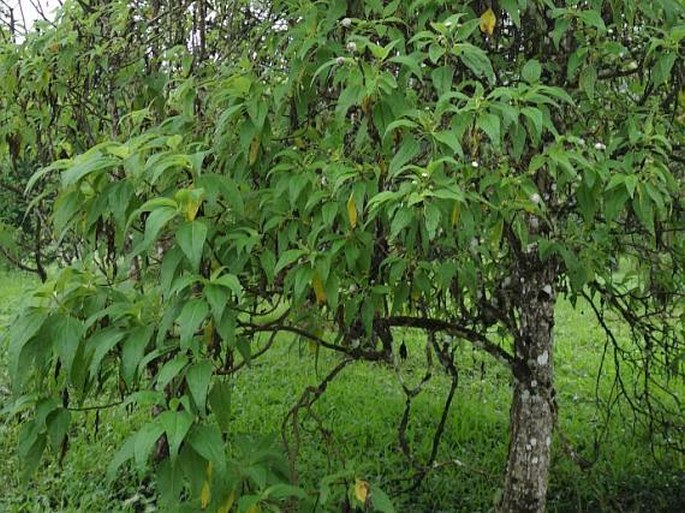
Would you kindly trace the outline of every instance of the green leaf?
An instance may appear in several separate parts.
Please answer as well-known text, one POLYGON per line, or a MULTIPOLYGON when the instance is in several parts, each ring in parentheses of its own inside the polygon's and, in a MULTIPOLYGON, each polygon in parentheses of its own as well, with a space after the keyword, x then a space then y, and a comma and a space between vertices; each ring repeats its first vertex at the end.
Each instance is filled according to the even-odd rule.
POLYGON ((384 141, 390 133, 399 128, 413 129, 418 126, 416 122, 405 118, 403 118, 390 122, 385 129, 383 136, 384 141))
POLYGON ((461 43, 456 45, 455 50, 462 62, 478 77, 485 76, 491 84, 495 82, 495 74, 491 63, 486 53, 482 49, 468 43, 461 43))
POLYGON ((500 4, 503 9, 510 15, 512 21, 516 27, 520 27, 521 23, 519 8, 517 0, 500 0, 500 4))
POLYGON ((171 247, 164 255, 160 270, 160 284, 163 295, 168 297, 171 293, 171 287, 177 277, 179 270, 179 265, 183 259, 184 254, 178 247, 171 247))
POLYGON ((133 434, 127 438, 115 454, 108 466, 106 475, 107 481, 111 483, 116 478, 116 474, 119 468, 127 461, 134 457, 134 451, 137 434, 133 434))
POLYGON ((180 447, 183 442, 193 423, 193 416, 187 411, 182 410, 180 411, 164 411, 159 416, 159 423, 166 434, 169 447, 169 454, 173 462, 178 454, 180 447))
POLYGON ((146 466, 148 457, 157 441, 164 434, 164 429, 158 417, 147 423, 136 433, 133 443, 133 453, 134 459, 139 471, 143 472, 146 466))
POLYGON ((556 19, 555 24, 554 30, 552 32, 552 39, 556 48, 558 49, 561 40, 571 24, 571 20, 565 16, 561 16, 556 19))
POLYGON ((440 58, 444 55, 446 51, 445 48, 436 43, 431 43, 429 47, 429 58, 433 64, 437 63, 440 58))
POLYGON ((47 436, 44 432, 36 433, 32 433, 31 424, 27 424, 28 430, 22 430, 18 445, 18 453, 21 459, 22 473, 22 478, 27 481, 37 468, 47 445, 47 436), (27 431, 26 435, 23 434, 27 431))
POLYGON ((286 250, 280 257, 274 269, 274 274, 277 275, 281 270, 290 265, 303 256, 307 253, 306 251, 299 249, 286 250))
POLYGON ((211 282, 212 284, 219 285, 223 287, 227 288, 232 291, 236 298, 239 300, 242 296, 243 290, 238 277, 232 274, 228 273, 229 274, 224 274, 219 277, 211 282))
POLYGON ((414 75, 420 80, 423 78, 423 72, 420 66, 421 64, 421 59, 418 53, 414 53, 409 55, 401 55, 393 57, 388 62, 396 63, 400 64, 408 68, 410 72, 414 75))
POLYGON ((116 345, 125 336, 125 332, 117 327, 111 327, 95 333, 86 343, 86 350, 93 354, 89 368, 89 374, 92 378, 96 378, 99 372, 102 361, 105 357, 116 345))
POLYGON ((75 158, 73 164, 62 173, 62 187, 65 188, 75 183, 82 178, 94 172, 108 169, 120 164, 120 159, 108 156, 104 156, 95 148, 75 158))
POLYGON ((581 11, 579 14, 580 19, 587 25, 592 26, 596 28, 601 32, 605 32, 606 28, 605 24, 599 12, 595 10, 587 10, 585 11, 581 11))
POLYGON ((176 233, 176 239, 183 252, 189 261, 193 272, 198 272, 200 265, 208 230, 206 224, 200 220, 195 220, 181 226, 176 233))
POLYGON ((216 327, 223 341, 227 343, 228 347, 235 347, 235 339, 236 317, 235 312, 226 309, 221 317, 221 321, 217 323, 216 327))
POLYGON ((71 413, 65 408, 58 408, 49 414, 46 419, 47 432, 50 439, 51 445, 54 451, 59 451, 62 443, 66 435, 71 421, 71 413))
POLYGON ((460 141, 459 135, 454 131, 446 131, 435 132, 433 135, 436 140, 442 143, 447 145, 457 156, 463 157, 463 150, 460 141))
POLYGON ((236 340, 236 346, 239 352, 248 366, 251 362, 251 346, 250 342, 247 338, 243 337, 238 337, 236 340))
POLYGON ((164 226, 177 215, 177 209, 166 206, 157 208, 151 212, 147 219, 142 250, 150 247, 158 237, 159 233, 164 226))
POLYGON ((185 304, 177 320, 179 326, 180 336, 180 343, 181 349, 189 349, 191 341, 194 335, 205 319, 209 311, 209 307, 205 301, 201 299, 192 299, 185 304))
POLYGON ((229 292, 225 287, 219 286, 210 282, 204 287, 203 292, 211 309, 212 315, 217 323, 221 320, 223 313, 230 298, 229 292))
POLYGON ((396 238, 401 231, 416 219, 412 210, 408 208, 398 208, 395 214, 391 225, 390 238, 392 239, 396 238))
POLYGON ((371 491, 371 501, 374 511, 382 513, 395 513, 394 507, 390 499, 386 493, 376 486, 372 486, 371 491))
POLYGON ((477 122, 477 126, 485 132, 495 147, 500 147, 500 120, 497 115, 490 113, 486 113, 478 117, 477 122))
POLYGON ((188 363, 188 357, 183 354, 177 354, 173 359, 165 363, 164 365, 160 370, 156 377, 156 388, 159 390, 163 390, 171 380, 178 376, 188 363))
POLYGON ((453 66, 446 65, 435 69, 431 73, 431 79, 438 95, 441 96, 451 90, 453 82, 455 70, 453 66))
POLYGON ((198 425, 192 431, 188 439, 189 445, 201 456, 210 463, 220 472, 222 472, 226 461, 224 450, 224 444, 221 432, 215 425, 198 425))
POLYGON ((121 365, 121 372, 122 378, 127 386, 131 386, 134 379, 140 363, 145 353, 145 349, 151 338, 155 328, 154 325, 137 327, 130 332, 122 346, 121 365))
POLYGON ((418 142, 411 136, 405 136, 402 140, 399 150, 395 154, 390 163, 389 168, 389 174, 392 176, 396 174, 402 167, 413 159, 419 152, 420 148, 418 142))
POLYGON ((522 70, 522 76, 524 80, 530 84, 533 84, 539 81, 541 76, 542 68, 538 60, 533 59, 526 62, 522 70))
POLYGON ((62 371, 66 376, 70 376, 72 364, 76 356, 83 332, 84 327, 82 322, 70 316, 57 314, 49 318, 46 322, 46 326, 53 343, 54 350, 62 363, 62 371))
POLYGON ((530 122, 529 130, 531 137, 534 141, 539 141, 541 137, 543 128, 543 115, 540 109, 532 107, 524 107, 521 112, 530 122))
MULTIPOLYGON (((29 341, 38 333, 46 319, 46 315, 38 310, 30 310, 18 318, 12 325, 12 329, 9 334, 9 341, 8 356, 10 376, 13 382, 13 386, 16 390, 20 389, 26 379, 28 370, 26 358, 28 354, 26 346, 29 341)), ((52 349, 46 344, 40 344, 47 350, 52 349)))
POLYGON ((658 86, 666 82, 669 78, 677 57, 675 52, 668 52, 661 55, 658 59, 653 70, 653 75, 654 85, 658 86))
POLYGON ((590 99, 594 98, 595 89, 595 85, 597 78, 597 73, 596 69, 594 65, 587 65, 583 70, 580 75, 579 82, 580 88, 590 99))
POLYGON ((439 208, 437 205, 430 203, 424 205, 424 215, 427 233, 430 240, 434 239, 440 222, 441 217, 441 213, 439 208))
POLYGON ((213 373, 213 364, 208 360, 201 360, 191 365, 187 371, 185 379, 192 397, 201 415, 205 415, 207 395, 211 378, 213 373))
POLYGON ((228 381, 221 379, 223 380, 216 381, 209 394, 209 402, 211 409, 215 416, 219 425, 223 432, 228 432, 230 427, 232 418, 231 413, 231 403, 232 387, 228 381))

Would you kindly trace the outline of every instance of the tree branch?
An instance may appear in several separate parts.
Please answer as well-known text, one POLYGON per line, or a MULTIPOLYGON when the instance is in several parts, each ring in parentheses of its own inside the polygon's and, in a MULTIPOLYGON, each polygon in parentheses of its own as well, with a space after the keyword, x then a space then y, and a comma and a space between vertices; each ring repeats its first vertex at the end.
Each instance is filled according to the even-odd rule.
POLYGON ((511 367, 514 365, 515 359, 510 353, 491 341, 483 334, 461 325, 438 319, 421 317, 401 316, 396 316, 383 319, 376 322, 385 322, 388 326, 395 327, 409 327, 418 328, 431 331, 442 331, 459 338, 467 340, 476 347, 483 350, 488 353, 501 363, 511 367))

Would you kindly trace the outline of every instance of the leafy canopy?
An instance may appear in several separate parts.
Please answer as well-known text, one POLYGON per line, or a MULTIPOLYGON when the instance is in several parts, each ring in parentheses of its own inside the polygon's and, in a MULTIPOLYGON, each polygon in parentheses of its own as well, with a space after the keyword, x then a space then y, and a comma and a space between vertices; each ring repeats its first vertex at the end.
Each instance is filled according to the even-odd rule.
MULTIPOLYGON (((467 340, 509 366, 515 363, 512 340, 524 336, 518 299, 527 261, 554 262, 555 275, 539 293, 586 298, 602 321, 605 308, 630 321, 635 347, 615 349, 642 373, 646 392, 683 373, 683 197, 685 77, 683 6, 676 2, 600 2, 502 1, 488 9, 483 2, 425 1, 362 2, 285 0, 268 3, 231 3, 238 20, 230 33, 227 19, 200 12, 203 27, 179 24, 166 31, 150 5, 95 7, 85 25, 79 23, 80 7, 68 2, 55 28, 28 38, 14 59, 26 66, 40 58, 74 59, 72 68, 56 69, 32 87, 80 95, 92 90, 94 103, 112 108, 110 118, 60 108, 57 130, 94 134, 33 176, 28 190, 44 187, 53 194, 51 227, 58 240, 74 240, 79 250, 38 293, 9 338, 16 393, 36 411, 22 438, 21 451, 31 468, 47 445, 58 449, 67 435, 72 406, 102 404, 103 394, 121 394, 125 403, 159 412, 126 442, 112 464, 112 475, 128 460, 143 470, 165 434, 166 446, 159 469, 160 490, 172 501, 186 485, 196 506, 214 504, 228 511, 237 499, 241 511, 302 491, 274 483, 288 470, 270 467, 241 498, 235 468, 225 460, 222 435, 230 430, 228 377, 270 346, 277 333, 288 332, 349 359, 392 360, 397 328, 413 326, 467 340), (84 29, 110 35, 91 43, 92 57, 76 57, 84 29), (115 98, 97 80, 111 67, 118 69, 115 98), (59 38, 60 52, 43 53, 45 37, 59 38), (221 42, 224 34, 235 34, 232 46, 221 42), (135 43, 124 43, 130 25, 135 43)), ((679 414, 677 396, 656 392, 637 394, 635 408, 670 423, 679 414)), ((449 373, 455 346, 433 347, 449 373)), ((4 74, 3 102, 12 96, 12 75, 4 74)), ((27 142, 39 132, 18 127, 27 142)), ((40 101, 35 108, 55 112, 56 106, 40 101)), ((28 114, 5 113, 15 121, 28 114)), ((377 510, 390 511, 379 497, 377 510)))

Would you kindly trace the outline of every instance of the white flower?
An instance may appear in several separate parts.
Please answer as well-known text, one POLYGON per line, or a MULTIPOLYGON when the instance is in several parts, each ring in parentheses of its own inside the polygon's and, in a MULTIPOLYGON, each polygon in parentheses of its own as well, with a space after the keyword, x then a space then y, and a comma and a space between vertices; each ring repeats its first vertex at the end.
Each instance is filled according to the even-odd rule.
POLYGON ((347 28, 349 28, 352 24, 352 20, 348 17, 346 17, 342 19, 340 23, 341 23, 342 27, 347 28))
POLYGON ((422 178, 428 178, 429 176, 430 175, 426 172, 422 172, 421 174, 422 178))
POLYGON ((357 51, 357 46, 355 42, 353 41, 349 41, 346 46, 347 50, 351 53, 353 53, 357 51))
POLYGON ((345 58, 341 56, 340 56, 336 58, 336 64, 339 65, 343 65, 345 61, 345 58))
POLYGON ((595 143, 594 148, 601 151, 606 150, 606 146, 602 141, 595 143))
POLYGON ((478 168, 479 166, 479 162, 475 160, 471 162, 471 166, 474 168, 478 168))
POLYGON ((530 198, 529 198, 531 202, 537 205, 538 204, 541 202, 541 198, 539 194, 538 193, 534 193, 530 195, 530 198))
POLYGON ((579 139, 578 140, 578 144, 581 146, 585 146, 586 144, 586 143, 585 139, 581 138, 579 139))

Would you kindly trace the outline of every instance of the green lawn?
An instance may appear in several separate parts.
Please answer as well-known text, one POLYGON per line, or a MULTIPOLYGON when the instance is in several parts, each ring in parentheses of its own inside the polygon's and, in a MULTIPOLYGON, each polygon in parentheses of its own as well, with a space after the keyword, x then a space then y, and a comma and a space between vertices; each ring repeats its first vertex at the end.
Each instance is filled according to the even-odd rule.
MULTIPOLYGON (((314 406, 311 415, 302 413, 298 465, 300 484, 314 490, 325 476, 338 473, 371 481, 393 495, 398 512, 487 512, 496 499, 507 450, 509 392, 508 375, 496 364, 464 344, 459 356, 460 381, 437 459, 438 465, 415 490, 405 492, 408 463, 398 450, 397 429, 404 407, 404 397, 394 369, 379 364, 353 363, 343 371, 314 406)), ((618 401, 609 420, 609 430, 599 446, 597 462, 583 471, 569 456, 570 447, 589 460, 594 456, 594 440, 604 422, 606 407, 595 400, 595 389, 606 399, 613 382, 613 360, 608 357, 601 380, 595 379, 606 338, 596 326, 590 311, 574 310, 563 301, 557 309, 556 364, 560 430, 570 446, 555 442, 548 511, 553 512, 607 511, 628 512, 672 512, 685 510, 685 462, 683 456, 658 449, 653 452, 640 426, 635 429, 626 405, 618 401)), ((69 452, 61 465, 52 454, 30 482, 23 482, 14 449, 20 428, 14 419, 0 418, 0 454, 4 470, 0 488, 0 512, 66 511, 154 511, 153 484, 124 472, 113 486, 105 486, 102 476, 118 445, 139 424, 144 413, 131 414, 119 407, 101 412, 97 420, 95 412, 76 413, 69 452)), ((234 379, 232 402, 235 429, 229 440, 229 451, 236 454, 246 435, 255 436, 272 432, 278 439, 282 420, 307 385, 315 385, 338 361, 335 355, 321 354, 317 363, 308 346, 283 336, 275 348, 234 379)), ((427 457, 449 383, 435 362, 434 377, 415 401, 408 432, 408 440, 419 462, 427 457)), ((4 330, 11 329, 11 318, 34 283, 32 278, 18 273, 2 272, 0 324, 4 330)), ((417 333, 406 332, 409 359, 401 365, 402 375, 410 382, 418 382, 424 373, 424 341, 417 333)), ((0 363, 0 410, 11 399, 5 366, 0 363)), ((6 346, 0 348, 0 362, 5 362, 6 346)))

